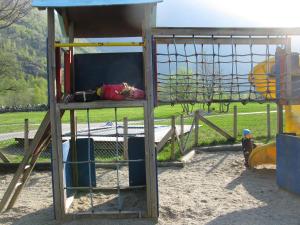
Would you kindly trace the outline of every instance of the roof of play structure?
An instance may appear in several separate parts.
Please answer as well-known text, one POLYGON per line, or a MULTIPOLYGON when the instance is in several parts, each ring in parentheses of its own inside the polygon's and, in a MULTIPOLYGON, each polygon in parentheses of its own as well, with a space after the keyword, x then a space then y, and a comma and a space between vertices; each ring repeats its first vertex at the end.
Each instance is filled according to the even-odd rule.
MULTIPOLYGON (((136 37, 142 35, 142 24, 145 18, 145 6, 150 5, 155 6, 158 2, 162 2, 162 0, 32 0, 32 6, 40 8, 54 8, 59 14, 63 32, 68 35, 68 32, 70 24, 74 24, 74 38, 90 38, 113 37, 136 37)), ((155 22, 155 17, 150 20, 155 22)), ((157 15, 154 12, 152 16, 157 15)))
POLYGON ((107 6, 122 5, 126 5, 147 4, 153 4, 163 1, 161 0, 32 0, 32 6, 37 7, 56 7, 54 8, 61 7, 79 7, 98 6, 107 6))

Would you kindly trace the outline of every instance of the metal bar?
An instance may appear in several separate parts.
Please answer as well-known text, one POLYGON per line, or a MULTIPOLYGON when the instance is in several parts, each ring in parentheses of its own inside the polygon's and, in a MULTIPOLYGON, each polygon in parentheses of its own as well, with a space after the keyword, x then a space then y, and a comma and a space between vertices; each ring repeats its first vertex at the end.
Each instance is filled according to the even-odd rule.
POLYGON ((140 47, 146 46, 144 42, 92 42, 94 43, 90 42, 92 43, 57 43, 56 42, 55 47, 132 47, 130 46, 135 47, 141 46, 140 47))
POLYGON ((179 27, 181 28, 175 27, 157 27, 152 29, 152 34, 155 35, 201 35, 206 36, 204 35, 211 36, 211 35, 218 36, 228 36, 232 35, 237 36, 268 36, 266 35, 273 36, 279 36, 288 34, 289 35, 300 35, 300 27, 293 27, 287 28, 279 27, 275 28, 265 27, 248 27, 250 28, 242 27, 213 27, 179 27))

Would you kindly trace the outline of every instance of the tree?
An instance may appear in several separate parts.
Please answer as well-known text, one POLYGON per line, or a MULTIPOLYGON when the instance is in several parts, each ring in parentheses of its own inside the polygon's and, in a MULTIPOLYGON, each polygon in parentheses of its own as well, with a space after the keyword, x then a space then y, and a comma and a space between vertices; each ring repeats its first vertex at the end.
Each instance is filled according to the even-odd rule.
POLYGON ((0 29, 6 28, 8 27, 17 21, 22 18, 29 12, 30 8, 30 0, 1 0, 0 3, 0 29))

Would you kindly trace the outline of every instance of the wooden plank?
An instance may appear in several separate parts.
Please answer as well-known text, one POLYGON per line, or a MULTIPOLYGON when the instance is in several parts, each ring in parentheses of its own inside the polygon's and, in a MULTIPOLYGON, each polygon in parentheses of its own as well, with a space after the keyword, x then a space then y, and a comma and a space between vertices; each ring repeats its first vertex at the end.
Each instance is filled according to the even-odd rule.
MULTIPOLYGON (((7 209, 11 209, 14 205, 19 195, 29 176, 32 169, 30 171, 31 165, 27 164, 24 168, 24 173, 20 185, 16 185, 16 189, 13 194, 11 198, 11 199, 8 204, 7 209), (27 176, 25 180, 23 180, 24 174, 27 176)), ((29 132, 29 126, 28 119, 25 119, 24 122, 24 153, 29 152, 29 138, 28 140, 29 132)))
POLYGON ((9 159, 0 151, 0 159, 5 163, 10 163, 9 159))
POLYGON ((58 122, 60 122, 56 120, 60 117, 57 114, 56 106, 55 89, 55 56, 54 52, 55 34, 55 29, 54 8, 47 8, 48 20, 48 67, 49 83, 50 105, 51 132, 52 140, 52 156, 53 174, 52 172, 53 180, 53 186, 54 208, 54 212, 56 220, 63 220, 65 213, 65 200, 63 196, 63 180, 61 179, 62 169, 59 162, 63 160, 60 157, 59 147, 58 140, 58 122))
POLYGON ((198 146, 199 132, 199 119, 200 111, 198 110, 197 109, 194 113, 195 128, 194 135, 195 133, 194 142, 194 146, 198 146))
POLYGON ((173 132, 172 127, 167 133, 161 140, 157 145, 156 150, 158 153, 162 150, 164 146, 168 141, 172 135, 174 131, 173 132))
POLYGON ((17 186, 13 195, 7 207, 7 209, 11 209, 14 205, 19 195, 26 183, 37 161, 44 147, 45 147, 49 144, 50 140, 50 135, 49 138, 47 138, 43 139, 41 144, 39 148, 40 149, 38 153, 34 155, 33 156, 30 161, 30 163, 25 166, 23 176, 21 177, 21 181, 20 185, 17 186))
POLYGON ((214 124, 210 121, 206 119, 206 118, 199 114, 198 116, 200 120, 206 124, 211 128, 215 130, 217 132, 223 136, 228 140, 234 140, 234 138, 232 136, 222 129, 214 124))
POLYGON ((119 107, 117 108, 128 107, 140 107, 144 106, 145 100, 130 100, 118 101, 104 100, 100 100, 102 101, 84 102, 80 102, 64 103, 60 103, 56 104, 60 107, 58 108, 67 110, 72 109, 93 109, 110 108, 119 107))
POLYGON ((177 130, 175 126, 175 131, 174 129, 177 140, 178 144, 181 154, 184 154, 183 144, 177 130))
POLYGON ((166 37, 158 36, 160 37, 155 37, 156 43, 159 44, 172 44, 176 43, 177 44, 205 44, 212 45, 210 44, 230 45, 234 44, 241 45, 247 45, 251 44, 256 45, 276 45, 283 44, 286 42, 286 38, 276 38, 272 37, 268 38, 255 37, 251 38, 236 38, 238 37, 229 38, 231 37, 223 38, 199 37, 176 37, 175 38, 171 37, 166 37))
MULTIPOLYGON (((70 126, 71 138, 70 142, 71 154, 71 158, 72 162, 77 161, 77 151, 76 147, 77 131, 77 126, 76 111, 72 109, 70 111, 70 126)), ((74 58, 73 56, 74 50, 71 46, 69 49, 70 55, 70 75, 70 80, 68 81, 70 84, 70 92, 74 92, 75 88, 74 69, 74 58)), ((76 165, 72 165, 72 181, 75 187, 78 183, 78 168, 76 165)), ((69 43, 73 43, 74 41, 74 24, 75 23, 71 22, 68 27, 69 39, 69 43)), ((66 93, 69 94, 71 93, 66 93)))
POLYGON ((275 36, 296 35, 300 35, 300 27, 292 27, 288 28, 284 27, 277 27, 272 28, 268 27, 215 27, 157 27, 152 29, 152 34, 155 35, 201 35, 212 36, 210 35, 217 36, 232 36, 230 35, 237 36, 275 36))
POLYGON ((180 149, 182 153, 184 152, 184 148, 183 143, 185 130, 184 132, 184 116, 182 113, 180 116, 180 145, 181 143, 180 149))
POLYGON ((147 216, 153 218, 158 218, 158 186, 157 177, 156 156, 154 140, 154 91, 153 82, 154 78, 153 69, 152 42, 151 27, 155 26, 156 5, 147 5, 144 7, 145 11, 145 18, 143 22, 143 39, 145 43, 143 54, 144 68, 144 77, 145 83, 146 101, 144 109, 145 141, 145 154, 146 176, 146 182, 147 186, 146 190, 147 196, 147 216))
POLYGON ((17 184, 24 171, 24 170, 28 163, 32 155, 41 145, 41 142, 49 130, 49 122, 50 124, 49 117, 49 112, 47 112, 39 128, 36 133, 34 138, 31 144, 30 145, 29 151, 25 152, 25 154, 15 174, 1 200, 0 205, 0 212, 1 212, 6 209, 5 208, 12 195, 15 190, 17 184))
POLYGON ((233 120, 233 136, 236 140, 238 131, 237 120, 238 116, 237 115, 238 111, 237 113, 237 107, 238 106, 234 105, 233 120))
POLYGON ((123 132, 124 136, 123 143, 123 157, 126 161, 128 158, 128 135, 127 137, 128 133, 128 119, 129 118, 125 117, 123 119, 123 132))
POLYGON ((278 134, 282 134, 284 132, 283 125, 283 105, 282 105, 279 103, 277 103, 277 132, 278 134))
POLYGON ((140 218, 144 218, 147 216, 147 212, 146 212, 143 210, 139 211, 107 211, 90 213, 86 212, 82 213, 70 214, 68 214, 65 216, 66 220, 70 220, 87 219, 127 219, 140 218))
POLYGON ((29 151, 29 123, 28 119, 25 119, 24 124, 24 148, 25 152, 29 151))

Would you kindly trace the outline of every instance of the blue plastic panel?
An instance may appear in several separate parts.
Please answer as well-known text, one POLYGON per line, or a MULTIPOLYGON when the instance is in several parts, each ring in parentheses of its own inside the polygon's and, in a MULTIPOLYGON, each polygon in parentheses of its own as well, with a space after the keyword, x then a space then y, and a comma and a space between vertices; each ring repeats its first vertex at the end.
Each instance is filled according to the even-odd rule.
POLYGON ((130 137, 128 140, 128 156, 129 160, 139 160, 141 159, 145 161, 135 162, 129 162, 129 185, 132 186, 146 185, 146 180, 145 159, 145 141, 144 137, 130 137))
MULTIPOLYGON (((71 164, 65 164, 64 162, 63 167, 63 175, 64 183, 66 187, 71 187, 72 185, 72 168, 71 164)), ((62 146, 63 154, 63 161, 70 161, 72 160, 70 152, 70 143, 69 141, 65 141, 62 146)), ((66 193, 67 193, 67 197, 71 196, 73 193, 73 191, 71 190, 67 190, 66 193)))
POLYGON ((277 167, 276 171, 277 183, 280 187, 300 195, 300 138, 296 136, 286 135, 282 134, 277 136, 276 144, 277 152, 277 167))
POLYGON ((95 6, 104 6, 121 5, 125 5, 144 4, 148 4, 162 2, 162 0, 32 0, 32 6, 35 7, 74 7, 95 6))
MULTIPOLYGON (((94 152, 94 142, 92 138, 88 139, 89 138, 84 138, 80 139, 76 139, 77 158, 77 162, 86 161, 90 160, 88 154, 90 154, 90 159, 91 161, 95 161, 94 152)), ((81 187, 88 187, 90 186, 89 167, 91 167, 91 186, 95 187, 96 185, 96 177, 95 164, 94 162, 92 163, 82 163, 78 164, 78 186, 81 187)))

